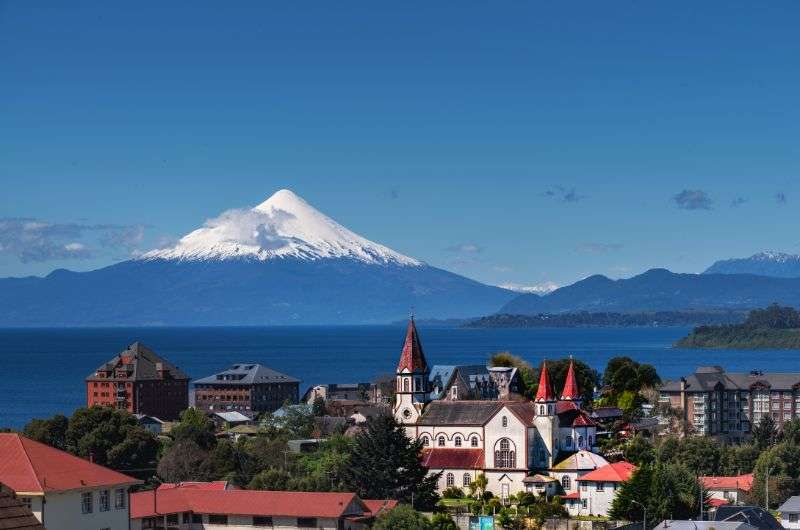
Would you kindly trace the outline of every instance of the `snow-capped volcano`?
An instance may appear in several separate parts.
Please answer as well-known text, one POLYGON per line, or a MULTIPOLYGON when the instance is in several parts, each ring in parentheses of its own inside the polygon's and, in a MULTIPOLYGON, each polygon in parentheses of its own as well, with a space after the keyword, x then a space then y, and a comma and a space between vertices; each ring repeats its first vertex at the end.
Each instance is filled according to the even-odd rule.
POLYGON ((776 277, 800 277, 800 256, 777 251, 763 251, 746 258, 737 258, 717 261, 703 273, 705 274, 751 274, 776 277))
POLYGON ((329 258, 347 258, 370 264, 390 264, 408 266, 421 266, 421 262, 358 235, 326 216, 288 189, 282 189, 260 204, 250 209, 239 209, 229 210, 183 237, 172 247, 148 252, 139 258, 146 260, 158 259, 179 260, 206 260, 246 258, 264 261, 277 258, 293 258, 305 260, 315 260, 329 258))

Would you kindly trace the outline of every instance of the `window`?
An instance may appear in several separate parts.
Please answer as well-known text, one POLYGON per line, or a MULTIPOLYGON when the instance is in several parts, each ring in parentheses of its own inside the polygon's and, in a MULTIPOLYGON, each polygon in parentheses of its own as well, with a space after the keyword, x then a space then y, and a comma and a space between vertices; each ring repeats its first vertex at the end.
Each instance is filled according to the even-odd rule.
POLYGON ((120 488, 115 490, 115 509, 124 509, 126 505, 126 492, 124 488, 120 488))
POLYGON ((563 475, 561 481, 562 486, 565 491, 570 489, 571 487, 571 478, 567 475, 563 475))
POLYGON ((454 486, 454 474, 452 473, 447 473, 446 478, 446 483, 447 487, 451 487, 454 486))
POLYGON ((191 518, 192 520, 192 524, 202 524, 203 522, 203 518, 202 514, 192 514, 191 518))
POLYGON ((796 513, 792 513, 788 514, 788 519, 790 523, 797 523, 798 521, 798 514, 796 513))
POLYGON ((254 516, 253 519, 253 526, 262 527, 273 528, 273 522, 272 517, 254 516))
POLYGON ((478 437, 476 436, 472 436, 471 441, 471 446, 474 447, 478 447, 479 443, 478 437))
POLYGON ((408 378, 404 378, 403 381, 403 391, 408 393, 410 385, 409 384, 409 380, 408 378))
POLYGON ((508 438, 503 438, 496 443, 495 450, 495 468, 512 468, 516 467, 515 451, 513 449, 513 445, 508 438))
POLYGON ((457 447, 461 447, 462 445, 462 439, 460 436, 456 436, 454 442, 455 440, 455 446, 457 447))
POLYGON ((590 435, 588 438, 588 443, 589 447, 592 447, 593 445, 593 437, 590 435))
POLYGON ((581 507, 584 509, 588 508, 587 507, 587 499, 583 498, 582 500, 581 498, 581 507))
POLYGON ((578 439, 578 447, 581 447, 581 449, 584 445, 584 440, 583 436, 579 436, 578 439))
POLYGON ((176 513, 172 514, 167 514, 166 516, 166 520, 167 524, 178 524, 179 522, 179 515, 176 513))
POLYGON ((415 391, 417 392, 421 392, 422 390, 421 383, 421 379, 419 378, 415 378, 415 391))
POLYGON ((539 408, 539 415, 544 415, 546 414, 545 407, 544 405, 540 405, 539 408))
POLYGON ((300 528, 317 528, 317 518, 303 518, 297 517, 297 526, 300 528))
POLYGON ((188 524, 192 522, 192 514, 189 512, 184 512, 182 518, 183 525, 184 524, 188 524))
POLYGON ((440 447, 444 447, 445 445, 445 437, 443 436, 439 436, 438 439, 438 446, 440 447))
POLYGON ((81 505, 83 514, 88 514, 93 512, 93 492, 83 492, 81 498, 81 505))
POLYGON ((30 510, 32 509, 32 499, 29 497, 21 497, 20 500, 27 509, 30 510))
POLYGON ((571 448, 572 446, 572 437, 568 435, 565 439, 565 448, 571 448))
POLYGON ((596 485, 596 491, 604 491, 604 482, 597 482, 596 485))
POLYGON ((587 482, 580 482, 580 487, 581 491, 586 491, 588 490, 588 486, 587 482))
POLYGON ((428 447, 430 443, 430 441, 428 437, 426 436, 424 436, 421 438, 422 444, 424 447, 428 447))
POLYGON ((451 399, 456 400, 458 399, 458 389, 457 385, 455 385, 451 387, 451 399))
POLYGON ((228 516, 225 514, 210 514, 208 518, 209 525, 210 524, 228 525, 228 516))
POLYGON ((471 475, 468 473, 464 473, 463 478, 463 486, 468 488, 472 481, 471 480, 471 475))
POLYGON ((507 427, 508 425, 508 420, 506 416, 503 416, 502 419, 502 427, 507 427))
POLYGON ((110 507, 110 494, 109 490, 101 490, 99 493, 99 511, 102 512, 109 511, 110 507))

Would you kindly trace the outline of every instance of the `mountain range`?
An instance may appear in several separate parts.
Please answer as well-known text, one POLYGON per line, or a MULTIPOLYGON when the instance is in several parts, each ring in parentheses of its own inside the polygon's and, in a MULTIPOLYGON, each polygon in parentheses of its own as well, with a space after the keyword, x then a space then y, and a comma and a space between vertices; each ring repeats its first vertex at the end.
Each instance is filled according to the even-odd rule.
POLYGON ((461 318, 490 313, 517 295, 512 291, 487 285, 432 266, 361 237, 329 218, 289 190, 280 190, 262 203, 251 209, 229 210, 190 233, 168 248, 153 250, 137 258, 89 272, 53 271, 49 276, 0 279, 0 326, 208 325, 351 324, 390 322, 407 316, 412 309, 421 317, 461 318))
POLYGON ((706 270, 703 274, 750 274, 777 277, 800 277, 800 256, 776 251, 765 251, 753 255, 747 258, 736 258, 717 261, 706 270))

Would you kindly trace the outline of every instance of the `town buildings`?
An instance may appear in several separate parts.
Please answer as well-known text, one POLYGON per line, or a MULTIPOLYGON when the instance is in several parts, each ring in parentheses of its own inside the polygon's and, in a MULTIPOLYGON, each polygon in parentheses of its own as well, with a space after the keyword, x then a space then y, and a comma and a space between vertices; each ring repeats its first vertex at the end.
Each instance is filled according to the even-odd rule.
POLYGON ((800 529, 800 496, 792 496, 783 503, 778 509, 780 517, 780 523, 783 528, 790 529, 800 529))
MULTIPOLYGON (((394 416, 412 438, 421 440, 424 448, 424 464, 434 473, 441 471, 439 490, 452 486, 465 487, 480 472, 488 479, 487 489, 504 498, 525 489, 525 479, 539 471, 547 471, 555 464, 560 453, 570 453, 581 449, 593 450, 596 440, 596 425, 581 407, 581 397, 572 363, 569 368, 564 387, 558 395, 551 386, 546 363, 541 367, 539 386, 535 400, 515 399, 473 399, 475 395, 468 391, 464 400, 460 390, 439 393, 444 399, 436 399, 429 369, 413 318, 409 323, 396 374, 396 400, 394 416)), ((513 372, 505 372, 509 383, 513 380, 513 372)))
POLYGON ((331 383, 316 385, 309 388, 304 394, 301 401, 311 406, 318 397, 326 401, 337 400, 371 402, 376 403, 380 401, 380 392, 377 385, 370 383, 331 383))
POLYGON ((719 506, 723 504, 744 504, 752 488, 754 479, 754 475, 750 473, 736 476, 706 476, 700 477, 700 482, 703 489, 708 494, 711 506, 719 506))
POLYGON ((127 530, 129 526, 129 488, 141 481, 29 439, 15 433, 0 433, 0 482, 13 490, 18 498, 48 530, 84 530, 88 529, 127 530))
POLYGON ((299 380, 256 363, 240 363, 216 374, 194 381, 196 407, 209 413, 232 411, 237 411, 250 416, 263 412, 272 412, 278 409, 286 402, 297 403, 299 399, 299 380))
POLYGON ((550 475, 557 479, 561 487, 561 491, 565 494, 574 494, 578 492, 578 480, 585 475, 595 470, 610 464, 605 458, 598 454, 582 449, 564 458, 550 469, 550 475))
POLYGON ((660 401, 679 411, 687 431, 694 434, 712 436, 734 443, 740 443, 749 437, 754 425, 758 424, 764 415, 770 415, 780 429, 785 421, 800 417, 800 373, 766 373, 755 370, 748 373, 731 373, 718 366, 699 366, 695 373, 662 386, 660 390, 660 401))
POLYGON ((135 414, 154 416, 162 420, 176 420, 188 406, 188 389, 189 377, 176 367, 139 342, 135 342, 106 363, 102 365, 86 378, 87 406, 100 405, 123 409, 135 414))
POLYGON ((341 493, 235 490, 211 486, 206 488, 197 483, 190 485, 171 485, 171 487, 136 493, 131 496, 131 530, 166 528, 178 530, 230 530, 258 528, 345 530, 365 530, 376 516, 395 507, 397 501, 381 500, 362 500, 353 493, 341 493))
POLYGON ((571 516, 607 516, 621 483, 628 480, 636 469, 632 464, 623 461, 605 465, 578 478, 578 488, 576 492, 564 496, 565 507, 571 516))

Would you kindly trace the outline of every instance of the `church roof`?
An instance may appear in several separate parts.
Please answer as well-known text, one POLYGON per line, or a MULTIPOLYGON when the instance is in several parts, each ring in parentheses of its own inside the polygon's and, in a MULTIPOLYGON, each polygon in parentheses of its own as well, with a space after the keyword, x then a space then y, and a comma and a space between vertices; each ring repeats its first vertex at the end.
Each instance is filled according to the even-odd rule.
POLYGON ((423 372, 427 371, 427 363, 424 354, 419 336, 413 317, 412 317, 409 322, 405 339, 399 363, 397 367, 397 372, 409 371, 410 372, 423 372))
POLYGON ((526 425, 532 425, 533 421, 536 416, 535 405, 529 401, 511 401, 509 402, 504 402, 505 406, 526 425))
POLYGON ((576 378, 572 358, 570 361, 565 383, 561 396, 561 400, 575 400, 581 397, 576 378))
POLYGON ((480 469, 483 467, 484 453, 483 449, 462 449, 440 448, 422 450, 422 465, 429 469, 480 469))
POLYGON ((418 420, 417 425, 485 425, 506 403, 498 401, 479 401, 466 400, 462 401, 433 401, 426 406, 422 416, 418 420))
POLYGON ((540 373, 539 385, 536 393, 535 401, 555 401, 555 396, 550 383, 549 376, 546 365, 546 361, 543 361, 540 373))

